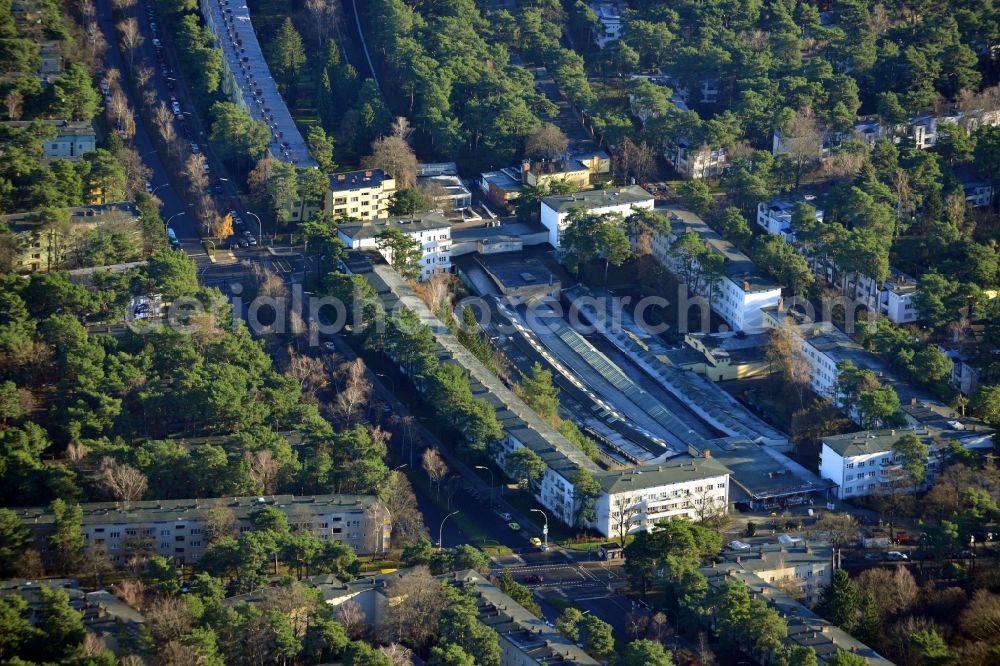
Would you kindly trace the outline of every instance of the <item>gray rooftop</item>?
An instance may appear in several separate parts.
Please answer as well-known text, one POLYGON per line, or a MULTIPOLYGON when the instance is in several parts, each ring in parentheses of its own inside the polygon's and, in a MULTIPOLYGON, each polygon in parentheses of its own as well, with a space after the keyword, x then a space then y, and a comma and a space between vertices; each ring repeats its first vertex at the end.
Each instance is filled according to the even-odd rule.
MULTIPOLYGON (((83 524, 119 524, 145 522, 168 522, 203 519, 206 512, 213 508, 229 508, 241 519, 248 517, 253 511, 265 507, 273 507, 286 512, 306 510, 316 513, 350 512, 360 513, 377 501, 377 497, 369 495, 322 495, 310 496, 273 495, 262 497, 242 497, 139 501, 126 504, 118 502, 81 503, 83 524)), ((45 506, 13 509, 19 518, 28 525, 45 525, 53 523, 54 517, 45 506)))
POLYGON ((780 288, 780 285, 758 268, 752 260, 694 213, 686 209, 670 206, 667 213, 674 234, 678 235, 690 231, 698 234, 709 247, 724 258, 727 277, 738 284, 746 283, 745 289, 750 292, 767 291, 780 288))
MULTIPOLYGON (((128 217, 136 220, 142 215, 134 203, 126 201, 62 209, 68 213, 70 224, 95 224, 105 219, 128 217)), ((43 211, 31 211, 0 216, 0 222, 8 225, 13 232, 29 231, 37 226, 36 219, 43 211)))
POLYGON ((382 169, 374 169, 372 170, 359 170, 332 174, 329 178, 329 189, 334 192, 358 189, 366 189, 380 186, 383 181, 389 179, 382 169))
POLYGON ((826 490, 835 484, 823 479, 782 454, 770 448, 739 437, 727 437, 707 441, 700 445, 691 445, 689 449, 693 455, 700 456, 707 452, 718 462, 731 471, 731 498, 737 502, 743 499, 756 500, 777 498, 826 490))
POLYGON ((662 486, 722 476, 730 474, 730 470, 712 457, 702 457, 683 460, 673 460, 657 464, 644 465, 621 471, 603 471, 593 476, 609 494, 662 486))
POLYGON ((417 217, 410 216, 376 219, 368 222, 343 224, 336 227, 340 233, 354 240, 360 240, 372 238, 390 228, 397 228, 405 233, 414 233, 450 227, 450 223, 439 213, 427 213, 417 217))
POLYGON ((821 565, 826 564, 832 564, 833 550, 829 544, 823 543, 808 542, 793 547, 777 544, 765 544, 755 545, 751 550, 738 552, 726 550, 721 555, 726 561, 725 567, 730 568, 735 566, 738 570, 751 573, 770 571, 780 568, 788 568, 811 564, 821 565))
POLYGON ((589 190, 563 195, 551 195, 542 198, 542 204, 557 212, 564 212, 574 208, 581 207, 588 210, 620 205, 634 204, 653 201, 653 196, 639 186, 631 186, 589 190))
POLYGON ((539 257, 527 255, 523 253, 506 253, 491 255, 474 255, 475 259, 499 285, 505 288, 520 288, 541 285, 561 285, 561 277, 539 257))
POLYGON ((89 135, 96 135, 92 122, 88 121, 73 121, 62 119, 56 120, 40 119, 29 121, 3 121, 1 124, 7 127, 20 130, 26 129, 36 122, 55 128, 57 136, 74 136, 82 134, 89 135))
POLYGON ((270 152, 275 158, 299 167, 317 167, 318 165, 311 155, 271 75, 252 24, 249 10, 244 0, 202 0, 201 5, 208 25, 215 33, 228 69, 231 73, 239 90, 243 105, 248 108, 252 118, 267 123, 271 131, 270 152))
POLYGON ((920 415, 924 422, 917 426, 906 428, 869 430, 837 435, 832 435, 822 438, 822 443, 843 457, 851 457, 886 452, 891 450, 894 443, 904 436, 910 434, 915 435, 930 447, 932 451, 946 447, 948 442, 955 441, 968 449, 992 448, 993 430, 983 425, 973 422, 963 422, 956 419, 949 420, 942 418, 935 420, 931 415, 936 413, 926 408, 916 405, 903 408, 909 416, 920 415))
POLYGON ((514 177, 506 170, 504 169, 481 174, 481 179, 508 193, 520 192, 523 188, 522 182, 514 177))
POLYGON ((785 619, 788 625, 787 644, 812 647, 816 652, 821 664, 833 658, 839 650, 854 653, 861 656, 872 666, 893 666, 892 662, 880 655, 876 651, 821 617, 775 585, 767 582, 752 572, 739 570, 730 563, 700 569, 712 587, 719 587, 729 578, 743 582, 749 589, 751 596, 763 599, 785 619))

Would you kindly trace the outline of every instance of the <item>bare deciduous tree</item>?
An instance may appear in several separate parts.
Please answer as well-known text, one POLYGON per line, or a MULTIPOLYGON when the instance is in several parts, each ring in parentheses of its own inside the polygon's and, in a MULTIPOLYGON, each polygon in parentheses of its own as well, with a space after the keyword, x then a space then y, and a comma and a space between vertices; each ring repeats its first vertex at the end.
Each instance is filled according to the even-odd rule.
POLYGON ((310 26, 314 32, 317 42, 317 47, 322 47, 337 21, 338 5, 337 0, 306 0, 305 7, 309 20, 310 26))
POLYGON ((640 182, 647 181, 656 170, 655 151, 645 142, 637 144, 627 137, 620 143, 619 152, 614 161, 615 165, 616 177, 621 181, 626 181, 633 177, 640 182))
POLYGON ((161 642, 165 642, 179 638, 191 630, 193 619, 191 611, 186 603, 181 598, 166 596, 155 598, 146 611, 146 624, 154 638, 161 642))
POLYGON ((412 666, 413 663, 412 658, 413 651, 397 643, 392 643, 389 645, 380 647, 379 652, 390 659, 392 666, 412 666))
POLYGON ((139 89, 144 89, 151 80, 154 75, 154 72, 152 68, 145 66, 136 68, 134 75, 136 84, 139 89))
POLYGON ((12 121, 20 120, 22 114, 24 97, 22 93, 16 89, 11 89, 4 98, 4 103, 6 108, 8 119, 12 121))
POLYGON ((344 628, 348 636, 352 639, 356 639, 364 633, 366 624, 367 616, 359 603, 352 600, 349 600, 337 606, 334 612, 334 617, 344 628))
POLYGON ((204 168, 206 160, 203 154, 200 153, 196 154, 192 154, 187 158, 184 168, 184 174, 188 181, 191 193, 195 195, 201 195, 208 185, 208 177, 204 168))
POLYGON ((879 568, 868 569, 861 572, 857 579, 858 589, 864 593, 871 593, 881 618, 884 619, 892 615, 905 612, 912 608, 917 601, 919 591, 913 576, 906 567, 898 567, 894 570, 879 568))
MULTIPOLYGON (((116 27, 120 35, 121 45, 127 54, 130 72, 134 69, 134 62, 135 52, 144 41, 138 22, 133 16, 117 23, 116 27)), ((121 0, 113 0, 118 3, 121 0)))
POLYGON ((387 485, 380 495, 384 504, 392 517, 392 538, 394 547, 401 548, 414 543, 422 536, 426 536, 427 532, 422 515, 418 507, 416 498, 409 481, 405 475, 397 471, 393 472, 387 485))
POLYGON ((795 187, 798 188, 800 183, 802 174, 814 166, 820 159, 822 148, 822 136, 812 109, 807 107, 798 111, 790 123, 784 138, 786 151, 791 162, 795 165, 796 171, 795 187))
POLYGON ((342 364, 336 373, 336 377, 341 387, 337 394, 335 402, 335 408, 340 417, 349 423, 353 422, 357 417, 362 407, 371 396, 372 386, 366 375, 366 368, 363 361, 359 358, 342 364))
POLYGON ((164 102, 155 107, 153 114, 153 121, 161 138, 166 145, 169 154, 172 156, 176 154, 176 145, 177 137, 173 114, 164 102))
POLYGON ((437 633, 437 620, 444 607, 445 600, 440 583, 430 573, 426 566, 418 566, 408 573, 392 579, 387 583, 385 592, 388 602, 387 610, 376 627, 376 633, 380 639, 388 643, 397 642, 420 647, 437 633))
POLYGON ((526 157, 552 160, 565 155, 568 145, 568 137, 556 126, 550 123, 545 123, 534 129, 526 138, 524 152, 526 157))
POLYGON ((448 466, 436 448, 426 448, 422 457, 422 466, 432 484, 436 484, 437 489, 436 492, 439 497, 441 481, 449 470, 448 466))
POLYGON ((277 484, 277 478, 280 464, 269 450, 261 450, 252 452, 245 452, 243 457, 247 460, 249 467, 249 472, 252 479, 258 487, 262 488, 265 494, 272 494, 277 484))
POLYGON ((396 180, 396 188, 401 189, 415 186, 416 180, 417 160, 413 150, 404 138, 400 136, 391 135, 386 137, 380 137, 373 142, 371 155, 363 158, 362 165, 367 169, 381 169, 396 180))
POLYGON ((105 457, 101 462, 99 470, 102 485, 117 499, 127 503, 141 499, 148 486, 147 478, 143 473, 127 464, 119 462, 109 457, 105 457))
POLYGON ((297 380, 305 397, 313 403, 316 399, 316 393, 328 384, 327 374, 323 362, 320 358, 297 353, 290 345, 287 350, 288 360, 287 374, 297 380))

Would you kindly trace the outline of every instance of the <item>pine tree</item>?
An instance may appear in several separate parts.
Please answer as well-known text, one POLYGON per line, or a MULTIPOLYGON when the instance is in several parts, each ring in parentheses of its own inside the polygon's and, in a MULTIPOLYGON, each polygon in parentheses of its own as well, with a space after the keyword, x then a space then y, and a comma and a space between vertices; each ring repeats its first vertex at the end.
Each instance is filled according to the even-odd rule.
POLYGON ((863 597, 860 606, 860 614, 854 634, 855 633, 859 640, 871 646, 876 646, 880 643, 881 629, 881 619, 872 592, 866 592, 863 597))
POLYGON ((844 630, 850 632, 856 624, 859 606, 857 586, 850 578, 846 571, 839 569, 834 571, 831 583, 823 592, 816 610, 823 617, 844 630))
POLYGON ((537 361, 532 367, 530 376, 526 376, 522 382, 522 390, 525 402, 542 417, 550 421, 557 416, 559 404, 558 395, 558 389, 554 386, 551 372, 543 368, 537 361))

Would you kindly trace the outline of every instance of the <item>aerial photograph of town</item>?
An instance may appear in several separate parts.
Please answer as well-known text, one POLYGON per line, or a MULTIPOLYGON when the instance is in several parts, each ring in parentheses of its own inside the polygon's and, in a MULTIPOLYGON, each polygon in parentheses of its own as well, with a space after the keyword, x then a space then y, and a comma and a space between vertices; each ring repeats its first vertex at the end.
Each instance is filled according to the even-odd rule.
POLYGON ((1000 666, 1000 0, 0 0, 0 666, 1000 666))

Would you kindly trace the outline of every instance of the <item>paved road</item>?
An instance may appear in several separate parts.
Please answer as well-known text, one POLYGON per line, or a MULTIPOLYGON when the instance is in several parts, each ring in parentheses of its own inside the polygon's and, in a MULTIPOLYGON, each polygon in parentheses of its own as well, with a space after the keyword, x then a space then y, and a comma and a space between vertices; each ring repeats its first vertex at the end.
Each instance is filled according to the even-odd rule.
MULTIPOLYGON (((109 46, 106 51, 105 66, 109 68, 115 68, 122 73, 124 92, 128 95, 131 108, 139 114, 135 135, 133 139, 134 146, 141 156, 145 165, 152 170, 151 183, 155 188, 155 196, 162 201, 161 216, 165 221, 173 217, 171 224, 181 240, 185 251, 197 254, 201 249, 197 239, 197 228, 192 218, 186 215, 177 216, 186 211, 186 206, 176 192, 154 143, 143 120, 142 100, 137 100, 131 93, 131 87, 126 79, 129 75, 125 62, 117 46, 118 36, 109 0, 97 0, 98 24, 109 46)), ((133 7, 132 12, 138 11, 133 7)))

